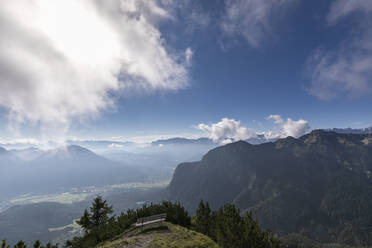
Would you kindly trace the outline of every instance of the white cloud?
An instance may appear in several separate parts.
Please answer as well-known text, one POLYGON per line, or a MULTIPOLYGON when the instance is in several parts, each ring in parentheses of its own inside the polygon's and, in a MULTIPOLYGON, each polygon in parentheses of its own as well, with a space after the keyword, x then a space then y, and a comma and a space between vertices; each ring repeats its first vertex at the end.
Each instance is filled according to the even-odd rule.
POLYGON ((10 140, 6 140, 0 141, 1 146, 2 145, 18 145, 18 144, 30 146, 39 146, 44 144, 43 142, 37 139, 33 138, 18 138, 10 140))
POLYGON ((115 149, 120 149, 124 148, 124 145, 113 143, 109 145, 108 144, 108 148, 115 149))
POLYGON ((241 124, 241 122, 233 119, 224 118, 219 122, 208 125, 203 123, 199 124, 196 128, 206 133, 210 139, 221 144, 225 144, 241 140, 247 140, 257 138, 261 138, 258 136, 263 136, 266 141, 274 140, 291 136, 297 138, 311 131, 308 121, 301 119, 297 120, 293 120, 290 118, 284 119, 279 115, 271 115, 266 118, 268 120, 273 120, 275 125, 273 129, 268 131, 260 132, 256 132, 250 128, 241 124))
POLYGON ((368 12, 372 11, 372 2, 369 0, 352 0, 354 1, 346 0, 335 0, 331 5, 330 11, 327 18, 329 24, 334 24, 338 21, 343 17, 346 16, 355 11, 359 11, 368 12))
POLYGON ((275 124, 279 124, 283 123, 283 120, 281 116, 279 115, 271 115, 266 118, 269 120, 271 119, 275 121, 274 122, 275 124))
POLYGON ((176 90, 186 86, 188 80, 186 64, 190 62, 192 53, 191 48, 185 58, 182 52, 170 52, 157 26, 158 22, 171 17, 164 8, 160 7, 155 0, 107 0, 103 1, 65 0, 20 0, 2 2, 0 12, 0 105, 8 110, 12 121, 22 123, 29 121, 58 129, 64 133, 72 119, 96 116, 103 110, 114 106, 113 96, 120 92, 135 89, 143 91, 166 90, 176 90))
POLYGON ((180 1, 168 0, 160 0, 163 6, 167 8, 173 19, 182 20, 186 26, 184 31, 192 33, 195 29, 201 29, 206 27, 210 24, 211 20, 210 14, 204 9, 202 5, 202 1, 196 0, 184 0, 180 1))
POLYGON ((311 129, 308 123, 308 121, 301 119, 300 119, 296 121, 289 118, 288 117, 285 121, 280 115, 271 115, 266 118, 273 121, 278 126, 271 130, 264 132, 264 135, 267 140, 282 138, 284 138, 290 136, 297 138, 309 132, 311 129))
POLYGON ((289 4, 293 2, 292 0, 226 0, 226 13, 221 26, 222 30, 227 34, 232 35, 242 35, 253 47, 257 47, 265 36, 272 33, 272 25, 271 20, 273 13, 282 10, 289 6, 289 4))
POLYGON ((189 16, 187 17, 190 19, 190 23, 197 26, 198 27, 204 28, 208 26, 210 24, 211 20, 210 16, 206 13, 199 9, 195 8, 193 8, 189 16))
POLYGON ((187 66, 191 66, 192 59, 193 55, 193 52, 189 46, 185 51, 185 55, 186 63, 187 66))
POLYGON ((344 0, 337 0, 332 3, 328 18, 328 24, 332 25, 336 25, 346 17, 354 13, 360 14, 355 17, 358 24, 354 25, 352 35, 344 40, 334 49, 327 50, 321 49, 316 49, 311 55, 307 63, 308 69, 311 75, 311 84, 309 90, 310 93, 322 99, 331 99, 339 97, 348 96, 356 97, 371 94, 372 92, 372 26, 370 25, 372 21, 372 2, 368 0, 356 0, 352 1, 344 0))
POLYGON ((233 119, 224 118, 219 122, 209 125, 202 123, 197 126, 197 128, 207 133, 208 135, 213 141, 223 143, 229 143, 240 140, 244 140, 256 137, 256 135, 254 131, 245 126, 241 125, 240 121, 237 121, 233 119))

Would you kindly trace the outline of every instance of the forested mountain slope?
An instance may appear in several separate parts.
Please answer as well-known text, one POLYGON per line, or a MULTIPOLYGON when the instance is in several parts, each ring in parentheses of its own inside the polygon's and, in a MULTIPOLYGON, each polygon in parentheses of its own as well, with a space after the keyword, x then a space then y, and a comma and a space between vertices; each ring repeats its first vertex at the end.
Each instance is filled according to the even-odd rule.
POLYGON ((262 225, 280 234, 296 232, 323 242, 331 242, 346 243, 355 245, 372 244, 372 181, 371 177, 372 165, 372 135, 342 134, 317 130, 297 139, 290 137, 271 143, 252 145, 242 141, 216 148, 207 153, 200 162, 180 164, 177 168, 172 181, 167 189, 171 200, 179 201, 189 209, 193 210, 201 199, 210 202, 212 208, 216 208, 228 202, 234 203, 244 211, 252 211, 262 225))

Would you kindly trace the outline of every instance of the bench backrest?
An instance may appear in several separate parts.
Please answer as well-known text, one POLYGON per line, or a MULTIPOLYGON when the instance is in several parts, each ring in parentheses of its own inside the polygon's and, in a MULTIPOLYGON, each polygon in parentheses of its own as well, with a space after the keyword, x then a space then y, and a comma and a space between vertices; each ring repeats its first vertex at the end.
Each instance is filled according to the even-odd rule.
POLYGON ((161 219, 165 219, 167 215, 166 213, 162 213, 164 214, 159 214, 146 217, 138 218, 137 221, 138 225, 140 223, 144 223, 150 221, 161 219))

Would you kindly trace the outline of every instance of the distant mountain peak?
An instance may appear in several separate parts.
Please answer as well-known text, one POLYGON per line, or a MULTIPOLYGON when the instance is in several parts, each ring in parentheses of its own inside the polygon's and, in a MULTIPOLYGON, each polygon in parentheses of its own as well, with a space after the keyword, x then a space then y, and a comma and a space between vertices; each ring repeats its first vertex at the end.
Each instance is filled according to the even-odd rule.
POLYGON ((19 158, 24 161, 28 161, 33 160, 41 156, 45 151, 42 150, 34 147, 28 147, 30 148, 20 149, 13 149, 9 151, 18 158, 19 158))
POLYGON ((1 147, 0 148, 0 154, 5 153, 7 153, 7 150, 5 148, 1 147))
POLYGON ((185 138, 177 137, 173 137, 175 138, 164 139, 160 139, 152 142, 151 144, 152 146, 167 145, 177 145, 196 144, 201 144, 206 145, 215 144, 215 142, 214 141, 210 139, 205 137, 194 139, 185 138))
POLYGON ((67 151, 70 152, 88 153, 93 153, 92 151, 88 149, 81 146, 75 145, 71 145, 67 146, 67 151))
POLYGON ((71 159, 76 157, 77 158, 81 156, 97 156, 95 153, 90 150, 80 146, 74 145, 68 145, 70 146, 61 147, 44 152, 39 158, 44 160, 47 159, 71 159))
POLYGON ((313 130, 309 133, 310 135, 319 134, 323 134, 331 131, 332 132, 331 130, 319 129, 315 129, 313 130))

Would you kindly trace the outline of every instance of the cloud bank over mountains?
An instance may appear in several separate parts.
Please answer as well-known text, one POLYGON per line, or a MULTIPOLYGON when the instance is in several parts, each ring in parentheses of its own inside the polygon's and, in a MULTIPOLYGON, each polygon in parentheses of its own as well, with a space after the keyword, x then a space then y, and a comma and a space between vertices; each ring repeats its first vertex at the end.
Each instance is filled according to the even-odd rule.
POLYGON ((103 109, 115 107, 115 95, 134 89, 141 91, 150 92, 162 90, 176 90, 186 87, 188 83, 188 66, 190 65, 193 51, 189 48, 185 51, 170 50, 157 25, 164 20, 172 20, 171 15, 155 1, 137 0, 78 1, 74 0, 55 1, 45 0, 36 0, 30 1, 3 1, 0 11, 1 20, 0 25, 0 105, 10 113, 9 117, 12 122, 21 123, 29 121, 47 126, 51 125, 65 132, 73 118, 97 117, 103 109))
MULTIPOLYGON (((270 115, 265 119, 273 122, 274 126, 267 131, 259 132, 243 124, 241 121, 228 118, 222 118, 219 122, 207 124, 201 123, 194 127, 202 132, 202 134, 193 133, 158 135, 152 135, 140 137, 118 137, 96 138, 85 138, 71 137, 67 139, 66 144, 86 146, 92 144, 98 144, 106 149, 129 149, 145 148, 152 144, 154 141, 178 139, 182 140, 195 141, 201 138, 209 138, 211 144, 225 144, 242 140, 247 140, 254 143, 261 143, 291 136, 297 138, 311 131, 308 121, 302 119, 296 120, 289 118, 285 119, 278 115, 270 115)), ((31 147, 38 147, 43 149, 60 146, 52 140, 41 140, 34 138, 21 138, 23 139, 4 140, 0 140, 0 147, 2 146, 13 149, 17 149, 31 147)), ((206 140, 199 140, 203 142, 206 140)))
POLYGON ((273 120, 276 125, 276 127, 272 130, 264 132, 264 135, 267 140, 274 139, 284 138, 290 136, 297 138, 311 131, 311 128, 306 120, 300 119, 296 121, 289 118, 288 117, 285 121, 280 115, 271 115, 266 118, 269 120, 273 120))
POLYGON ((256 132, 248 127, 241 124, 241 122, 234 119, 224 118, 219 122, 211 124, 206 124, 202 123, 197 126, 198 129, 206 133, 209 138, 216 142, 222 143, 223 144, 241 140, 246 140, 258 138, 259 136, 263 136, 264 139, 268 141, 286 137, 291 136, 297 138, 311 131, 311 128, 306 120, 300 119, 296 121, 290 118, 284 119, 279 115, 271 115, 266 118, 273 121, 275 125, 273 129, 263 132, 256 132))

